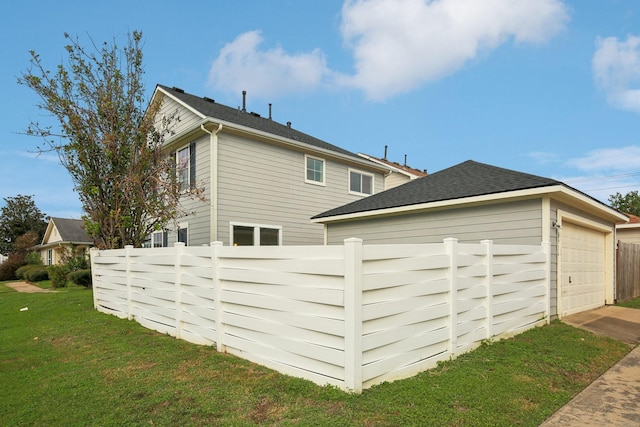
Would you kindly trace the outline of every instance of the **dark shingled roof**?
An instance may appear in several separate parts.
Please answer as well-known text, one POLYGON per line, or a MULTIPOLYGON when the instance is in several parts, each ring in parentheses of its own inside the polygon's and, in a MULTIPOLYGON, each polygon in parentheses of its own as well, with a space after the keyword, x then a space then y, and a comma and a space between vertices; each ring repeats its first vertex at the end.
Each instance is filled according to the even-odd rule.
POLYGON ((91 243, 94 241, 87 234, 85 230, 84 222, 83 220, 63 218, 56 218, 52 217, 51 219, 55 225, 61 237, 62 241, 66 242, 83 243, 91 243))
POLYGON ((248 112, 244 112, 238 108, 234 108, 220 104, 209 98, 205 97, 200 97, 186 93, 183 90, 162 85, 157 86, 204 116, 214 119, 236 124, 282 137, 287 138, 319 148, 331 151, 356 158, 361 161, 363 159, 356 154, 296 130, 286 125, 281 124, 271 119, 262 117, 256 113, 248 112))
POLYGON ((391 208, 493 194, 519 190, 523 190, 564 184, 559 181, 480 163, 470 160, 437 172, 411 181, 405 184, 325 212, 313 217, 313 219, 391 208))

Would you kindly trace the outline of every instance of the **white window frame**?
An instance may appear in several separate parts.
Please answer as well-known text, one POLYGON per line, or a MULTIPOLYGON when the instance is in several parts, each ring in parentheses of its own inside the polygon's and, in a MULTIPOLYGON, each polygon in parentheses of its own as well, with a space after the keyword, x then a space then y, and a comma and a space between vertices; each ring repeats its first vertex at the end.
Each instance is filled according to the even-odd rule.
POLYGON ((361 195, 369 196, 375 193, 374 189, 374 185, 375 179, 373 174, 361 171, 362 170, 353 169, 349 168, 348 173, 348 189, 350 194, 361 195), (360 175, 360 188, 362 191, 362 177, 367 176, 371 178, 371 193, 367 193, 360 191, 353 191, 351 188, 351 174, 354 173, 360 175))
POLYGON ((244 227, 253 228, 253 246, 260 246, 260 229, 272 229, 278 231, 278 246, 282 246, 283 243, 282 238, 282 226, 249 223, 237 222, 230 222, 229 229, 229 246, 237 246, 233 241, 234 237, 234 227, 244 227))
POLYGON ((185 229, 186 231, 186 241, 184 242, 185 246, 189 246, 189 242, 190 238, 189 233, 189 223, 187 222, 183 222, 178 224, 178 226, 176 230, 176 242, 180 242, 179 238, 180 234, 180 230, 185 229))
POLYGON ((322 158, 305 154, 304 159, 304 177, 305 183, 316 185, 325 186, 326 180, 326 160, 322 158), (319 161, 322 163, 322 181, 313 180, 308 178, 308 159, 319 161))
POLYGON ((175 154, 176 170, 176 178, 180 186, 180 192, 187 192, 191 187, 190 176, 191 178, 191 151, 190 144, 187 144, 176 150, 175 154), (179 153, 184 152, 185 150, 187 154, 186 159, 186 165, 181 165, 180 157, 179 153), (186 180, 182 182, 182 176, 186 171, 186 180))
POLYGON ((47 252, 47 264, 48 266, 53 265, 53 249, 48 249, 47 252))
POLYGON ((150 247, 153 248, 160 247, 164 247, 164 232, 162 231, 154 231, 151 236, 150 247), (156 242, 159 235, 159 241, 160 245, 156 247, 156 242))

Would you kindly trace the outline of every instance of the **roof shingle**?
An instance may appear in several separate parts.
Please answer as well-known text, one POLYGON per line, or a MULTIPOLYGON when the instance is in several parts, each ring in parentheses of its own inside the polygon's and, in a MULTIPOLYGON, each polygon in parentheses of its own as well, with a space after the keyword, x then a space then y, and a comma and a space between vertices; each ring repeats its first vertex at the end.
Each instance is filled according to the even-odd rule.
POLYGON ((183 90, 162 85, 158 85, 162 90, 194 109, 204 116, 209 118, 216 119, 254 129, 297 141, 319 148, 331 151, 356 158, 361 161, 361 158, 356 154, 324 141, 296 130, 289 126, 281 124, 269 118, 265 118, 255 113, 247 112, 243 111, 239 108, 234 108, 220 104, 209 98, 196 96, 185 92, 183 90))
POLYGON ((413 205, 507 192, 559 185, 565 185, 561 182, 551 179, 506 169, 470 160, 388 190, 325 212, 314 216, 313 219, 413 205))

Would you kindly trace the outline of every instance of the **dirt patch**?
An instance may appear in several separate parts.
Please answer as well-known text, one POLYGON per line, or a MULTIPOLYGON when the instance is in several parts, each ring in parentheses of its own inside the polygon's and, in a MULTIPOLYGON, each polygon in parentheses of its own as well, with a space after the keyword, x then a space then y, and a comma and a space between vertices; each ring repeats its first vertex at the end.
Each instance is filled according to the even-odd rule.
POLYGON ((43 289, 39 287, 29 283, 25 282, 15 282, 11 283, 8 283, 5 285, 19 292, 30 293, 42 293, 55 292, 48 289, 43 289))

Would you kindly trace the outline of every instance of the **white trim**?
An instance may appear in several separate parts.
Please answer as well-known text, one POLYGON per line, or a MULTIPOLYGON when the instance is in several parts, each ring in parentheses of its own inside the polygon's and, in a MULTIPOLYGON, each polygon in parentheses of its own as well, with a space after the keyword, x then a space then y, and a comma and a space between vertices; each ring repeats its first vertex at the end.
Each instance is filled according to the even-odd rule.
POLYGON ((322 186, 326 186, 326 159, 307 154, 304 154, 304 182, 310 184, 322 186), (322 181, 311 180, 307 178, 307 171, 308 167, 307 164, 308 159, 310 159, 322 162, 322 181))
POLYGON ((238 222, 229 222, 229 246, 235 246, 233 241, 234 235, 234 227, 238 226, 241 227, 253 228, 253 246, 260 246, 260 229, 270 229, 278 231, 278 246, 283 246, 282 232, 283 226, 250 223, 238 222))
POLYGON ((187 238, 185 244, 185 246, 189 246, 190 237, 189 224, 188 222, 180 222, 182 223, 178 223, 178 226, 176 230, 176 242, 179 242, 179 230, 184 229, 188 230, 187 231, 187 238))
POLYGON ((180 186, 180 192, 184 194, 188 192, 191 187, 190 176, 191 178, 191 147, 191 141, 175 149, 175 156, 176 178, 180 186), (179 156, 179 152, 183 151, 187 149, 187 163, 185 168, 183 169, 187 171, 186 188, 183 188, 184 186, 180 180, 180 174, 183 172, 180 168, 179 156))
POLYGON ((614 226, 607 226, 592 220, 583 217, 579 215, 568 212, 560 209, 557 209, 557 221, 559 226, 561 227, 564 220, 566 220, 571 223, 577 225, 581 226, 601 232, 605 233, 609 233, 613 232, 614 226))
MULTIPOLYGON (((365 172, 361 170, 352 168, 348 168, 348 193, 350 194, 362 196, 368 196, 376 193, 374 188, 375 184, 375 178, 373 174, 365 172), (369 176, 371 179, 371 193, 360 192, 351 190, 351 173, 355 173, 364 176, 369 176)), ((362 177, 360 180, 360 188, 362 188, 362 177)))
POLYGON ((530 198, 535 196, 548 195, 553 198, 555 194, 566 198, 570 198, 583 204, 601 213, 606 213, 611 217, 612 221, 616 219, 626 220, 626 216, 584 195, 562 185, 551 186, 484 195, 455 199, 446 200, 389 208, 352 213, 312 219, 311 222, 316 223, 321 223, 397 214, 402 213, 440 208, 446 208, 470 204, 487 203, 491 203, 502 200, 521 198, 530 198))
POLYGON ((629 229, 640 228, 640 223, 636 222, 637 223, 632 223, 616 224, 616 228, 619 229, 629 229))

